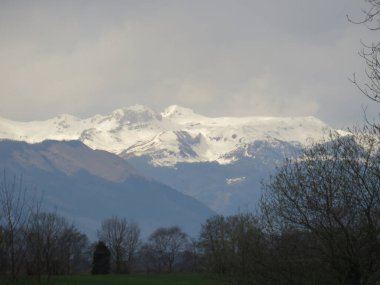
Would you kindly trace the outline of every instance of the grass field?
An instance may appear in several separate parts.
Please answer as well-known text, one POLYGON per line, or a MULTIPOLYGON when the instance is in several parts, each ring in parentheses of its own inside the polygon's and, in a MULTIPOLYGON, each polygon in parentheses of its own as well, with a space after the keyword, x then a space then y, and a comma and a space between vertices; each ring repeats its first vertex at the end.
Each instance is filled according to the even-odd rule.
POLYGON ((199 274, 183 273, 163 274, 142 274, 118 275, 85 275, 65 276, 53 277, 52 284, 61 285, 223 285, 222 281, 199 274))

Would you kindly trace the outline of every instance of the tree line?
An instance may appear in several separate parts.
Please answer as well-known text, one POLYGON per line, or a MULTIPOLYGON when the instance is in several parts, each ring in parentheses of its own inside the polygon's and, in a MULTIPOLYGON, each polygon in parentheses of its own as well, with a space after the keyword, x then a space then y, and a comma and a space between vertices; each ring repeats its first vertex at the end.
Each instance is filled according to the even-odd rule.
POLYGON ((54 212, 43 211, 41 203, 32 198, 24 185, 21 177, 9 175, 5 170, 0 179, 0 284, 53 284, 54 276, 84 273, 100 274, 117 273, 129 273, 133 271, 147 271, 170 272, 177 270, 191 270, 191 264, 190 241, 187 235, 177 226, 157 228, 143 243, 139 226, 125 218, 111 217, 103 221, 97 233, 98 241, 91 243, 87 236, 78 229, 64 217, 54 212))
POLYGON ((329 284, 375 285, 380 283, 380 130, 377 126, 369 125, 361 129, 357 129, 343 135, 331 133, 329 137, 304 149, 300 156, 287 159, 263 185, 263 193, 258 213, 240 213, 235 215, 210 217, 202 226, 198 237, 192 239, 177 226, 157 228, 146 240, 142 240, 139 226, 125 218, 111 217, 102 222, 98 231, 98 242, 90 243, 88 238, 66 219, 58 214, 41 211, 41 207, 29 199, 20 179, 16 177, 10 179, 5 173, 0 181, 0 276, 10 284, 23 284, 23 280, 29 280, 24 284, 50 284, 53 276, 61 274, 91 273, 95 274, 128 273, 137 271, 156 272, 190 271, 210 273, 232 284, 250 285, 258 284, 329 284))
MULTIPOLYGON (((169 272, 173 270, 192 270, 211 273, 232 284, 250 285, 257 284, 330 284, 374 285, 380 283, 380 128, 369 125, 361 129, 356 129, 344 134, 332 133, 328 137, 305 148, 300 156, 287 159, 267 181, 263 183, 263 192, 258 213, 241 213, 230 216, 216 216, 209 219, 202 225, 199 237, 191 242, 177 227, 159 229, 150 236, 147 242, 137 251, 139 258, 145 258, 145 269, 169 272), (186 260, 187 267, 180 267, 180 262, 186 260)), ((117 255, 110 242, 106 242, 114 259, 113 265, 117 269, 117 255)), ((103 231, 108 223, 103 223, 99 237, 104 236, 103 231)), ((129 260, 125 255, 124 260, 129 267, 129 260)))
POLYGON ((0 184, 0 274, 1 284, 49 284, 51 276, 59 274, 69 274, 77 272, 87 264, 88 246, 89 242, 87 236, 79 231, 76 227, 65 218, 53 212, 42 211, 40 203, 33 200, 24 186, 21 177, 11 176, 4 171, 0 184))
POLYGON ((299 157, 288 159, 263 186, 264 192, 261 201, 259 214, 241 214, 229 217, 220 216, 209 219, 202 227, 200 242, 203 254, 205 268, 229 280, 233 284, 376 284, 380 284, 380 134, 378 126, 368 126, 363 129, 353 131, 349 134, 341 135, 333 132, 328 139, 314 144, 305 150, 299 157))
MULTIPOLYGON (((150 271, 169 272, 181 270, 212 273, 232 284, 246 285, 265 284, 380 285, 380 128, 378 124, 371 123, 362 129, 355 129, 343 135, 331 133, 329 137, 304 149, 300 156, 287 159, 263 185, 263 195, 257 213, 242 213, 230 216, 216 216, 209 219, 202 225, 199 236, 192 240, 178 226, 157 228, 143 243, 138 225, 123 218, 112 217, 103 221, 98 232, 98 242, 91 244, 86 236, 59 214, 42 211, 38 203, 31 203, 20 178, 10 178, 5 173, 0 181, 0 277, 3 284, 50 284, 54 275, 90 272, 94 274, 125 273, 136 271, 150 271)), ((360 54, 366 65, 367 83, 361 83, 353 76, 352 81, 364 95, 379 103, 380 85, 379 42, 369 44, 364 44, 360 54)), ((355 23, 364 24, 370 29, 376 31, 380 30, 380 0, 365 0, 368 6, 361 21, 349 20, 355 23)))

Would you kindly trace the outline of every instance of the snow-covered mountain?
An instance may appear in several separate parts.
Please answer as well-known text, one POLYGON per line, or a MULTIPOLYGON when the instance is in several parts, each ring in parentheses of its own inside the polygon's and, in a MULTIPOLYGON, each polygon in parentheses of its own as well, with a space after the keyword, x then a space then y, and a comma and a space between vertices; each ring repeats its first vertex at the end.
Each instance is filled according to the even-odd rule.
MULTIPOLYGON (((333 129, 315 117, 292 117, 288 118, 268 117, 226 117, 212 118, 196 114, 192 110, 178 106, 170 106, 160 113, 143 106, 139 105, 117 110, 108 115, 98 115, 85 119, 80 119, 70 115, 61 115, 45 121, 25 122, 17 122, 0 118, 0 138, 36 143, 46 140, 78 140, 94 150, 104 150, 119 155, 140 172, 187 195, 194 197, 216 212, 223 214, 230 214, 238 211, 254 209, 261 192, 261 181, 265 180, 286 157, 297 155, 302 147, 312 140, 318 140, 333 129)), ((98 176, 101 168, 92 169, 98 176)), ((112 174, 113 170, 102 175, 107 176, 112 174)))
POLYGON ((310 140, 317 139, 333 129, 315 117, 295 117, 289 118, 267 117, 227 117, 211 118, 197 114, 189 109, 174 105, 167 108, 160 114, 144 106, 137 105, 132 107, 116 110, 108 115, 96 115, 86 119, 82 119, 66 114, 44 121, 18 122, 0 118, 0 139, 3 138, 34 143, 41 142, 47 139, 54 140, 80 140, 92 149, 105 150, 119 155, 127 159, 134 157, 149 157, 149 163, 155 166, 174 166, 178 163, 190 163, 213 162, 223 165, 233 163, 244 157, 254 157, 255 153, 249 151, 254 141, 265 141, 276 146, 279 141, 289 143, 293 145, 304 145, 310 140))

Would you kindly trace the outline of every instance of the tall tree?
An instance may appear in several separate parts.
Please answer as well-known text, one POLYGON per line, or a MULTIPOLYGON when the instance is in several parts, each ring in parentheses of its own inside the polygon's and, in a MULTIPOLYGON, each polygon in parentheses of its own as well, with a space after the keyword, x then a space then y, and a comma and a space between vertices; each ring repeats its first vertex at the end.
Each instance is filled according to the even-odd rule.
POLYGON ((109 249, 110 249, 112 261, 115 272, 119 273, 126 272, 130 272, 133 264, 136 252, 140 242, 140 230, 137 224, 128 221, 124 218, 113 217, 103 221, 100 229, 98 232, 98 238, 106 243, 109 249))
POLYGON ((239 214, 228 217, 216 216, 208 219, 202 227, 200 235, 200 245, 203 251, 205 267, 210 272, 215 273, 224 278, 228 278, 231 283, 244 284, 264 284, 262 279, 265 275, 263 268, 265 260, 265 252, 267 245, 266 238, 256 217, 251 214, 239 214))
POLYGON ((110 272, 110 258, 111 254, 110 251, 104 242, 100 241, 96 244, 93 255, 92 272, 92 274, 109 274, 110 272))
POLYGON ((25 233, 26 239, 26 245, 27 251, 24 257, 27 263, 27 271, 29 275, 35 277, 37 284, 49 284, 52 275, 61 274, 69 274, 73 271, 79 272, 79 267, 86 260, 85 251, 87 247, 88 240, 86 236, 80 232, 63 217, 55 213, 43 212, 36 212, 30 218, 28 228, 25 233))
POLYGON ((2 177, 0 179, 0 259, 1 270, 7 276, 9 275, 11 284, 17 284, 19 275, 24 265, 24 256, 26 252, 25 241, 25 231, 29 223, 27 223, 32 211, 32 204, 27 197, 27 193, 22 181, 22 177, 12 176, 10 175, 4 170, 2 177))
MULTIPOLYGON (((363 94, 372 100, 376 102, 380 102, 380 41, 377 40, 370 43, 366 43, 362 42, 363 47, 359 54, 363 59, 366 65, 365 74, 367 78, 367 82, 363 83, 358 81, 354 73, 352 81, 359 89, 363 94)), ((380 30, 380 0, 365 0, 367 7, 363 10, 364 18, 357 20, 349 17, 350 21, 357 24, 363 24, 370 30, 377 32, 380 30)))
POLYGON ((161 227, 156 230, 149 236, 148 244, 144 246, 146 257, 148 257, 156 270, 161 271, 172 272, 174 264, 176 259, 182 251, 186 249, 188 241, 187 235, 177 226, 170 227, 161 227))
POLYGON ((288 160, 269 181, 265 187, 266 193, 261 208, 275 230, 282 231, 287 228, 304 231, 318 241, 320 253, 319 259, 330 267, 331 276, 335 276, 340 284, 378 284, 380 276, 380 174, 379 130, 375 127, 371 126, 361 130, 354 131, 348 136, 341 136, 333 133, 328 140, 316 143, 310 148, 306 149, 300 157, 288 160))

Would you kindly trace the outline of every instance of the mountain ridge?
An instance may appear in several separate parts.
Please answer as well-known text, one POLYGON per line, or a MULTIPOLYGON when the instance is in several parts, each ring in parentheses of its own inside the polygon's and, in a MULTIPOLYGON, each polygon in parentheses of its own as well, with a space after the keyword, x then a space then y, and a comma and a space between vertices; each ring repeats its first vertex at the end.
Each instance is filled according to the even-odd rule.
POLYGON ((3 139, 0 143, 0 169, 12 176, 22 177, 23 187, 27 188, 28 199, 42 200, 42 207, 48 210, 58 212, 71 220, 87 234, 92 238, 96 238, 96 231, 100 226, 101 221, 112 216, 124 217, 139 224, 145 237, 158 227, 165 226, 179 225, 188 233, 194 236, 198 233, 200 226, 204 221, 215 213, 199 201, 147 176, 143 175, 123 159, 115 155, 104 151, 92 150, 79 141, 45 141, 41 143, 33 144, 3 139))
POLYGON ((107 115, 96 115, 85 119, 81 119, 67 114, 63 114, 44 121, 20 122, 0 118, 0 139, 11 139, 33 143, 41 142, 47 139, 58 140, 79 140, 91 148, 98 150, 104 150, 128 158, 135 156, 149 156, 151 165, 173 167, 178 163, 214 162, 221 164, 232 164, 242 157, 231 155, 238 153, 243 156, 247 155, 244 151, 255 141, 262 140, 272 141, 279 140, 297 145, 305 145, 310 140, 315 140, 331 131, 337 131, 313 116, 300 117, 209 117, 197 114, 193 110, 176 105, 170 106, 160 113, 141 105, 135 105, 130 107, 118 109, 107 115))

